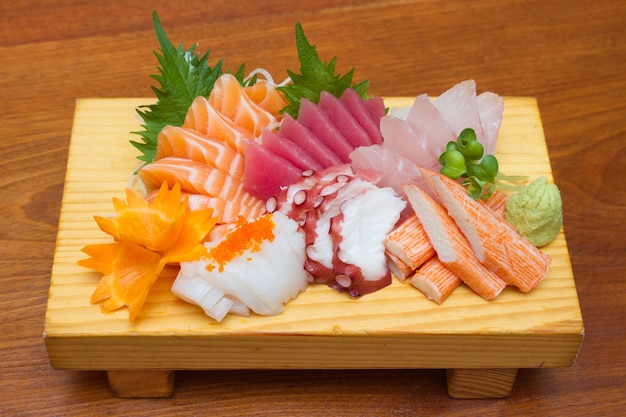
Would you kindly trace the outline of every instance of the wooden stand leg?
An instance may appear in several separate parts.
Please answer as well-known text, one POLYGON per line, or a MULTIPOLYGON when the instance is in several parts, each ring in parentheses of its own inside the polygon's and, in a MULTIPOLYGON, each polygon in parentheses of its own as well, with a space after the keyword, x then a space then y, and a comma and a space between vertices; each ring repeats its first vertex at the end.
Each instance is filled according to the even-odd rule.
POLYGON ((504 398, 510 395, 517 373, 517 369, 450 369, 446 371, 448 393, 450 397, 455 398, 475 399, 482 398, 504 398))
POLYGON ((118 370, 107 371, 109 385, 115 396, 121 398, 166 398, 172 396, 174 385, 174 371, 160 370, 128 370, 124 371, 118 370))

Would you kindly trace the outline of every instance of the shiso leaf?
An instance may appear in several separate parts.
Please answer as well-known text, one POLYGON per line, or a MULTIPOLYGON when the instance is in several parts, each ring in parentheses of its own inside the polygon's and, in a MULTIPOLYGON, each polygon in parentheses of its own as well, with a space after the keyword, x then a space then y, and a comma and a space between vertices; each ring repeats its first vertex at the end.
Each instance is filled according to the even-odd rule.
POLYGON ((300 23, 295 26, 296 44, 300 66, 300 74, 287 70, 291 83, 278 88, 285 96, 289 104, 282 111, 297 119, 301 99, 305 98, 318 104, 321 91, 326 91, 338 97, 348 88, 353 88, 365 99, 370 82, 364 80, 356 84, 352 82, 354 67, 344 75, 335 74, 336 57, 332 58, 328 64, 324 63, 318 55, 315 47, 308 42, 300 23))
POLYGON ((201 96, 208 97, 217 79, 222 73, 223 58, 213 67, 208 66, 209 52, 201 56, 195 51, 197 44, 192 45, 188 50, 184 50, 182 44, 175 48, 168 38, 155 11, 153 15, 153 23, 160 50, 153 52, 159 61, 158 74, 150 76, 159 83, 159 87, 151 87, 157 99, 156 104, 146 105, 137 108, 137 112, 144 122, 142 131, 132 132, 141 136, 141 141, 130 141, 142 154, 137 158, 147 163, 151 162, 156 154, 157 136, 164 126, 169 125, 180 126, 184 121, 187 112, 194 98, 201 96))

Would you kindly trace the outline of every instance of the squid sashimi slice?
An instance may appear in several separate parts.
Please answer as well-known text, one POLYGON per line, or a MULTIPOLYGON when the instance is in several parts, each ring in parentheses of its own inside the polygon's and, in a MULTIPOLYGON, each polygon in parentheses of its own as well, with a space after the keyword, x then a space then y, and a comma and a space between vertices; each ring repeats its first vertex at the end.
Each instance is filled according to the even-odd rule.
POLYGON ((205 97, 198 96, 194 99, 186 115, 185 120, 182 126, 193 129, 215 140, 220 141, 226 144, 238 153, 243 154, 243 138, 254 139, 255 135, 240 126, 236 124, 214 108, 205 97))
POLYGON ((216 81, 208 99, 209 103, 217 110, 237 125, 242 127, 257 137, 261 135, 261 130, 263 127, 274 128, 278 126, 278 121, 272 114, 255 103, 245 92, 243 87, 234 75, 226 73, 220 76, 216 81))
MULTIPOLYGON (((200 306, 208 316, 219 322, 230 312, 234 304, 234 300, 212 285, 197 272, 192 272, 194 267, 199 270, 205 267, 199 262, 188 263, 184 266, 181 265, 181 270, 171 289, 173 294, 185 301, 191 304, 200 306)), ((250 315, 244 312, 239 311, 240 315, 250 315)))
POLYGON ((244 189, 249 193, 260 199, 265 200, 277 194, 281 188, 297 181, 303 171, 287 160, 269 151, 256 142, 250 141, 246 141, 245 148, 245 154, 246 162, 243 183, 244 189))
POLYGON ((148 190, 158 189, 165 181, 171 189, 178 182, 182 191, 195 194, 204 194, 246 204, 258 204, 259 200, 244 190, 242 182, 219 170, 203 163, 182 158, 167 157, 152 162, 139 170, 138 175, 148 190))
POLYGON ((484 92, 478 95, 477 100, 478 110, 482 127, 484 132, 484 138, 482 143, 485 150, 485 154, 495 154, 495 148, 504 110, 504 101, 502 97, 492 92, 484 92))
POLYGON ((434 106, 440 111, 447 122, 451 127, 456 138, 465 128, 471 128, 475 131, 478 142, 483 143, 485 137, 479 115, 476 91, 476 84, 474 80, 465 80, 453 86, 438 97, 434 102, 434 106))
POLYGON ((276 85, 268 80, 261 79, 256 81, 254 84, 244 87, 244 92, 249 96, 251 100, 262 108, 269 112, 279 120, 282 118, 281 110, 288 105, 288 103, 283 94, 283 93, 276 89, 276 85))
POLYGON ((384 108, 384 103, 381 114, 376 113, 380 107, 370 104, 372 110, 371 112, 363 99, 355 90, 350 88, 345 90, 340 99, 349 110, 351 114, 359 123, 367 133, 372 144, 381 144, 383 140, 380 130, 380 118, 385 115, 384 108))
POLYGON ((351 114, 346 106, 335 95, 322 90, 318 104, 319 109, 324 112, 327 117, 353 148, 361 146, 367 146, 373 144, 368 134, 358 122, 351 114))
MULTIPOLYGON (((196 304, 202 297, 192 296, 196 289, 184 283, 201 279, 203 283, 195 287, 209 287, 222 294, 224 298, 232 300, 231 312, 239 312, 243 306, 260 315, 274 315, 283 312, 285 304, 294 298, 308 286, 309 276, 304 269, 304 236, 294 221, 280 213, 264 214, 253 222, 271 222, 270 236, 249 236, 239 228, 234 228, 220 240, 207 243, 208 256, 203 260, 190 263, 181 263, 181 269, 172 288, 175 294, 196 304), (249 239, 251 245, 235 253, 233 248, 245 238, 249 239), (214 257, 221 253, 227 253, 232 258, 225 260, 214 257)), ((207 304, 215 303, 214 299, 210 299, 207 304)))
POLYGON ((223 171, 228 174, 237 179, 242 179, 244 170, 244 161, 243 156, 231 148, 223 142, 212 139, 189 128, 171 126, 169 125, 164 127, 158 135, 157 153, 155 159, 159 159, 170 156, 190 159, 196 161, 205 163, 223 171))
POLYGON ((239 201, 233 201, 201 194, 187 194, 188 200, 188 205, 191 210, 196 210, 209 208, 213 209, 214 216, 217 218, 217 224, 231 223, 235 222, 240 216, 246 219, 251 219, 257 217, 265 212, 265 205, 260 200, 255 204, 245 204, 239 201))
POLYGON ((295 143, 303 149, 325 168, 342 164, 341 160, 329 147, 307 128, 286 113, 280 125, 279 135, 295 143))
POLYGON ((426 94, 417 96, 409 110, 406 119, 408 123, 418 127, 423 132, 427 139, 431 153, 435 156, 435 161, 438 162, 439 155, 444 152, 449 141, 455 141, 457 137, 451 127, 446 121, 442 113, 433 104, 426 94))
POLYGON ((391 188, 382 188, 374 187, 369 188, 342 203, 339 209, 341 213, 332 227, 339 234, 338 247, 336 254, 339 260, 349 267, 344 271, 339 270, 339 275, 346 277, 344 282, 334 278, 354 298, 374 291, 390 284, 391 276, 386 260, 384 243, 387 235, 393 228, 406 204, 391 188), (345 273, 353 270, 357 268, 359 272, 355 274, 345 273))
POLYGON ((411 184, 405 184, 405 189, 410 203, 422 224, 440 261, 475 292, 486 300, 491 300, 497 297, 506 286, 506 283, 491 270, 481 263, 476 256, 471 246, 452 218, 447 214, 446 210, 420 188, 411 184))
POLYGON ((349 162, 349 155, 354 148, 334 125, 325 113, 316 104, 309 100, 305 99, 301 99, 297 120, 300 123, 315 135, 330 149, 335 153, 342 163, 349 162))
POLYGON ((518 233, 511 224, 502 218, 497 216, 485 205, 479 203, 470 197, 460 184, 436 172, 428 172, 424 170, 423 175, 425 180, 437 194, 441 203, 462 231, 471 245, 478 259, 494 271, 501 279, 525 292, 529 291, 541 282, 547 273, 551 262, 551 257, 536 247, 518 233))
POLYGON ((297 144, 280 136, 274 131, 268 129, 264 129, 261 138, 261 145, 269 151, 281 157, 286 159, 300 169, 304 171, 309 170, 317 171, 323 169, 323 166, 319 163, 308 153, 297 144))
POLYGON ((438 158, 439 157, 438 148, 434 148, 425 133, 418 127, 404 120, 390 116, 386 116, 381 119, 381 133, 385 139, 383 143, 382 147, 396 152, 411 160, 415 165, 432 169, 437 169, 440 165, 438 158))

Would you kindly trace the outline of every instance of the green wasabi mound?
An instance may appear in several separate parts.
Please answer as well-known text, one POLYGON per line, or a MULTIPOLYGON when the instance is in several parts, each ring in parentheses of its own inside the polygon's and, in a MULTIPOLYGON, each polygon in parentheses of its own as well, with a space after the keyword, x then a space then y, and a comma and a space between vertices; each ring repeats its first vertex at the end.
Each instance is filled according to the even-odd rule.
POLYGON ((507 199, 504 212, 505 219, 515 227, 519 233, 537 247, 545 246, 556 237, 562 226, 563 220, 561 195, 557 186, 548 182, 544 176, 538 178, 518 192, 507 199))

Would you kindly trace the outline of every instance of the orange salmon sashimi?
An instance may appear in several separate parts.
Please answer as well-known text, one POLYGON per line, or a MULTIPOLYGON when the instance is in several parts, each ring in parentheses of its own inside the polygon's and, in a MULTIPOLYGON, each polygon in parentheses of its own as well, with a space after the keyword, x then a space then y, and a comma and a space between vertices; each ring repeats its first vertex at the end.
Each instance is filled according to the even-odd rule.
POLYGON ((161 159, 167 157, 177 157, 205 163, 223 171, 236 179, 242 179, 244 171, 244 157, 236 151, 223 142, 212 139, 190 128, 171 126, 164 127, 158 136, 158 142, 155 160, 161 159))
POLYGON ((249 205, 262 204, 260 200, 245 191, 241 182, 220 170, 203 163, 182 158, 172 157, 167 157, 155 161, 141 168, 138 173, 139 177, 150 192, 160 187, 165 181, 171 189, 176 183, 180 184, 182 191, 193 194, 203 194, 249 205))
POLYGON ((266 80, 258 80, 255 84, 244 87, 244 91, 252 101, 271 114, 279 120, 283 117, 280 111, 288 105, 288 103, 281 91, 277 90, 275 84, 266 80))
POLYGON ((278 122, 275 116, 255 103, 245 92, 238 80, 231 74, 222 74, 216 81, 209 97, 209 103, 219 112, 231 120, 237 125, 242 127, 250 132, 256 137, 260 136, 263 128, 273 129, 278 126, 278 122))
POLYGON ((214 214, 217 218, 217 224, 224 224, 235 223, 241 217, 248 219, 254 219, 265 213, 265 204, 259 200, 257 204, 245 204, 240 201, 232 201, 217 197, 213 197, 202 194, 187 194, 189 209, 194 210, 213 209, 214 214))
POLYGON ((186 115, 183 127, 192 129, 215 140, 220 141, 226 144, 234 150, 243 155, 243 140, 246 139, 254 140, 255 135, 244 128, 238 125, 213 107, 205 97, 199 96, 194 99, 186 115))

